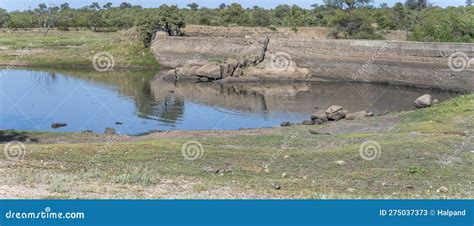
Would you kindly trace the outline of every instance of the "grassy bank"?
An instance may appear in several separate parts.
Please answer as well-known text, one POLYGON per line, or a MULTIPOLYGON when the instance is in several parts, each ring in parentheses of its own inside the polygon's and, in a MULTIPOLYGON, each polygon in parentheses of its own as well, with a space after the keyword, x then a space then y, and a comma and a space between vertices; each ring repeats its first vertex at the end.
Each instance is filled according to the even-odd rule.
MULTIPOLYGON (((90 134, 17 133, 17 137, 27 140, 24 161, 10 161, 0 155, 1 191, 5 191, 4 197, 37 198, 473 198, 472 185, 474 178, 472 171, 474 146, 472 137, 474 129, 474 95, 456 97, 452 100, 427 109, 365 119, 361 121, 343 121, 317 126, 296 126, 258 130, 217 132, 208 131, 159 133, 141 137, 115 137, 90 134), (192 161, 183 158, 182 146, 190 141, 196 141, 202 144, 202 157, 192 161), (370 161, 360 157, 361 144, 368 141, 379 144, 378 157, 370 161), (332 135, 316 135, 309 133, 309 128, 332 135)), ((6 137, 10 132, 3 132, 2 137, 6 137)), ((0 147, 5 148, 6 140, 0 147)))
POLYGON ((148 49, 143 47, 142 43, 138 40, 137 35, 133 29, 127 31, 123 31, 104 33, 93 32, 89 30, 69 31, 63 31, 53 30, 44 38, 39 30, 30 30, 2 30, 0 33, 0 63, 4 65, 20 65, 44 67, 81 67, 92 68, 92 62, 95 54, 102 52, 109 52, 113 57, 116 68, 137 67, 158 67, 158 64, 148 49))

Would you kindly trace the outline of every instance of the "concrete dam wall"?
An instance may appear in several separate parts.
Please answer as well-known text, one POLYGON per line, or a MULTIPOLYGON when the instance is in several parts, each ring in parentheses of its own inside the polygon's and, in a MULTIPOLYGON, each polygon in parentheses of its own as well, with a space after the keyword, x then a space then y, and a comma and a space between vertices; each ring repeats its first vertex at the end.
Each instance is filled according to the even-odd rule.
MULTIPOLYGON (((201 35, 194 37, 171 37, 159 35, 152 45, 152 51, 159 63, 165 67, 175 68, 204 65, 210 61, 224 61, 229 58, 238 59, 256 59, 260 57, 265 38, 269 36, 270 40, 265 54, 283 58, 279 60, 294 62, 298 67, 307 68, 310 72, 308 77, 294 79, 307 81, 324 80, 359 82, 371 82, 443 89, 459 91, 474 91, 474 44, 462 43, 426 43, 395 41, 341 40, 312 38, 305 35, 286 37, 266 33, 262 34, 246 35, 241 37, 208 37, 201 35)), ((279 74, 275 72, 275 76, 265 76, 263 80, 281 80, 279 74)), ((237 79, 245 82, 245 75, 237 79)))

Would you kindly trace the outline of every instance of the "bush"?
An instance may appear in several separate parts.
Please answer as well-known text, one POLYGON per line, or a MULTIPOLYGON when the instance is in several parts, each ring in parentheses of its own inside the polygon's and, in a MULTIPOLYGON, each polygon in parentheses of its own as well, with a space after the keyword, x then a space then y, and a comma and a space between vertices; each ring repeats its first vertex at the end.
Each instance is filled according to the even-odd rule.
POLYGON ((374 21, 367 17, 364 11, 355 10, 350 12, 339 11, 330 22, 330 25, 334 28, 333 32, 334 32, 336 38, 341 38, 364 39, 383 39, 383 36, 379 33, 378 26, 374 21))

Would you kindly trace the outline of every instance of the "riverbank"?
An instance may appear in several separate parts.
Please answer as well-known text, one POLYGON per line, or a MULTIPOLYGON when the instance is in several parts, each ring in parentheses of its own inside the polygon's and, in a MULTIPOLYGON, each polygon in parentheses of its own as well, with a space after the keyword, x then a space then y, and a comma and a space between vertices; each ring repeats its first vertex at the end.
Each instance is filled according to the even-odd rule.
POLYGON ((2 131, 0 148, 6 150, 9 141, 18 140, 25 144, 23 160, 17 161, 7 160, 5 155, 0 155, 0 198, 221 198, 426 198, 472 198, 472 185, 474 178, 472 171, 474 145, 472 138, 474 127, 474 95, 461 96, 429 108, 352 121, 345 120, 316 126, 295 126, 264 129, 229 131, 178 131, 155 133, 142 136, 120 136, 85 133, 41 133, 2 131), (198 144, 199 156, 195 159, 186 158, 182 151, 186 144, 198 144), (361 155, 364 144, 375 144, 375 157, 361 155))
POLYGON ((96 55, 100 53, 109 53, 111 57, 106 57, 107 60, 112 59, 113 65, 112 69, 143 68, 157 68, 159 65, 147 48, 144 48, 138 38, 138 34, 132 30, 105 33, 93 32, 89 30, 67 31, 51 30, 46 37, 43 37, 40 30, 35 29, 21 30, 14 30, 4 29, 0 31, 0 65, 7 66, 23 66, 55 68, 93 68, 93 60, 96 55))

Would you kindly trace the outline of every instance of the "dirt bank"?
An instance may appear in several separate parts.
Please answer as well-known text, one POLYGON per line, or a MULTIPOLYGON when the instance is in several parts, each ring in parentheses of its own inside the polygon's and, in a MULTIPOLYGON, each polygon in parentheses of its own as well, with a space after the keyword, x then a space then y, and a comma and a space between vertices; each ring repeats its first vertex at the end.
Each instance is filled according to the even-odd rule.
POLYGON ((292 70, 292 65, 309 70, 309 76, 299 76, 294 79, 307 81, 323 79, 327 80, 373 82, 445 89, 461 91, 474 90, 474 63, 469 65, 468 61, 474 58, 474 44, 434 43, 425 43, 394 41, 342 40, 336 40, 326 39, 324 35, 318 35, 312 31, 301 30, 298 34, 290 34, 286 32, 270 31, 243 30, 239 36, 234 29, 226 35, 226 28, 208 28, 198 32, 191 32, 188 37, 176 37, 158 36, 152 46, 152 50, 157 60, 164 66, 173 68, 205 65, 211 61, 222 62, 229 58, 238 59, 255 59, 259 57, 266 37, 270 38, 266 54, 272 59, 263 66, 275 66, 281 71, 268 73, 252 71, 249 77, 240 78, 236 80, 254 79, 269 80, 282 80, 281 75, 287 75, 286 70, 292 70), (449 57, 458 52, 466 54, 467 58, 464 70, 450 70, 449 57))

